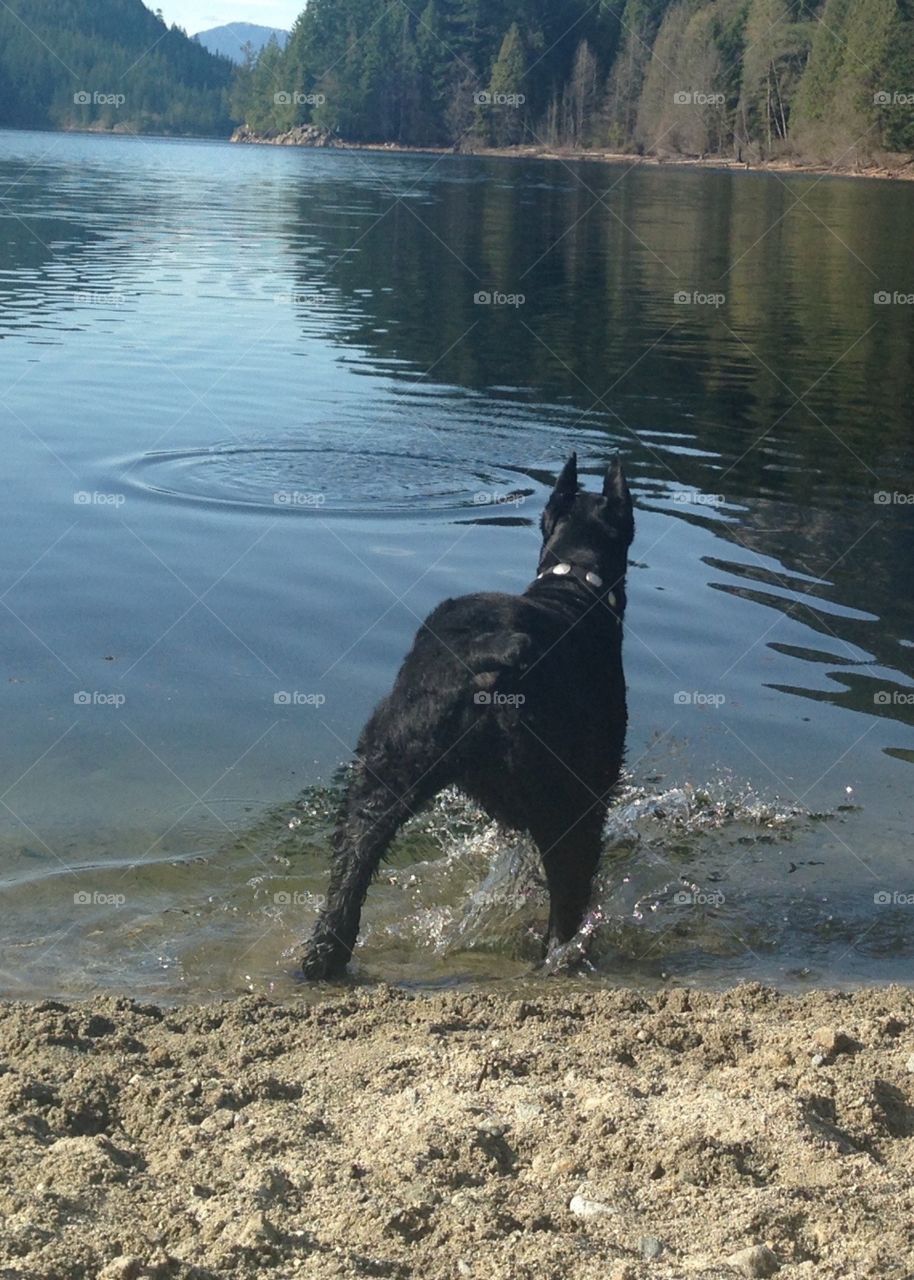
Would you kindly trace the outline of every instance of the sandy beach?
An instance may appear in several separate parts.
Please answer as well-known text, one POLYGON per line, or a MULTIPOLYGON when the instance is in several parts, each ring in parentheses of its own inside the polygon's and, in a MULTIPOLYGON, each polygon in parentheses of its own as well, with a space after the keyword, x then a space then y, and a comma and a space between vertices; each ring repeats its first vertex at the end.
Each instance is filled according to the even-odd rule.
POLYGON ((533 979, 508 997, 493 989, 418 995, 386 987, 339 988, 292 1007, 250 997, 204 1007, 162 1008, 107 998, 81 1004, 8 1004, 0 1008, 3 1184, 0 1275, 31 1280, 244 1277, 420 1277, 424 1280, 627 1280, 778 1275, 786 1280, 904 1279, 914 1264, 914 996, 900 988, 787 996, 754 985, 719 994, 678 989, 651 995, 598 989, 584 981, 533 979))

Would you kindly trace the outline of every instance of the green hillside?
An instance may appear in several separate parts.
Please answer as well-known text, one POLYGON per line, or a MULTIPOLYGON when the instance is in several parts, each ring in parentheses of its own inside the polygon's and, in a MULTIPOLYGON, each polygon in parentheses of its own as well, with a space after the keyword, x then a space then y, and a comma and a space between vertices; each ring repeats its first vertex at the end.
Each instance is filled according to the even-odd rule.
POLYGON ((227 103, 234 69, 228 59, 216 58, 177 27, 170 28, 139 0, 5 0, 0 6, 0 125, 41 128, 120 129, 135 132, 226 135, 232 127, 227 103))
POLYGON ((551 145, 605 147, 658 154, 724 154, 756 159, 789 152, 834 161, 914 148, 914 0, 597 0, 432 0, 410 8, 395 0, 310 0, 284 51, 271 46, 240 76, 233 108, 256 132, 282 132, 297 124, 315 123, 349 140, 428 145, 541 143, 551 145))

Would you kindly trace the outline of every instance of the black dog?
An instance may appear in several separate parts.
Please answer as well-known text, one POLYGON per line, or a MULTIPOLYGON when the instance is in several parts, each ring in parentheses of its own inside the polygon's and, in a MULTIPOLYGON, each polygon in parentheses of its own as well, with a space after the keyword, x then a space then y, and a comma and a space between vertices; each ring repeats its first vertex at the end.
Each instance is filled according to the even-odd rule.
POLYGON ((423 624, 391 690, 365 727, 334 837, 334 864, 327 900, 303 955, 304 975, 314 979, 341 974, 352 955, 367 890, 380 862, 402 824, 446 786, 456 785, 505 826, 529 832, 541 852, 551 903, 546 949, 569 942, 580 926, 589 901, 609 795, 621 768, 627 717, 621 653, 627 555, 634 533, 632 501, 618 458, 609 469, 600 495, 578 491, 576 455, 570 456, 541 517, 543 542, 536 579, 522 596, 482 593, 444 601, 423 624))

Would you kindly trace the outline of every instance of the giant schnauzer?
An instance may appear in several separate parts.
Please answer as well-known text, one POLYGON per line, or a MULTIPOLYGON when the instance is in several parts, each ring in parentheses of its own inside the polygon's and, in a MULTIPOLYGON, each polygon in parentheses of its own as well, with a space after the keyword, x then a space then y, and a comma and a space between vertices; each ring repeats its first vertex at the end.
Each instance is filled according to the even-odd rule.
POLYGON ((349 962, 358 934, 361 910, 372 878, 400 827, 443 788, 456 785, 500 824, 530 833, 541 854, 551 899, 545 954, 573 939, 584 918, 601 849, 601 837, 609 796, 622 766, 627 715, 621 651, 627 557, 634 533, 633 504, 618 457, 607 471, 600 495, 579 490, 575 454, 563 468, 541 518, 543 541, 536 578, 521 596, 485 592, 444 601, 424 622, 388 696, 379 705, 363 731, 333 839, 334 862, 327 899, 303 955, 303 972, 311 980, 339 975, 349 962))

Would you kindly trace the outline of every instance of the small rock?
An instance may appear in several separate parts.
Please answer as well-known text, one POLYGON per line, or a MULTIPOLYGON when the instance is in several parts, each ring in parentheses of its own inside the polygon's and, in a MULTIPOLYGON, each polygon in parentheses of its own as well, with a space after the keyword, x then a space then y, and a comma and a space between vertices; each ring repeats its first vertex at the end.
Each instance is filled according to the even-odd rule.
POLYGON ((854 1047, 854 1042, 847 1034, 834 1028, 824 1026, 817 1029, 813 1037, 815 1042, 824 1053, 831 1057, 852 1051, 854 1047))
POLYGON ((124 1255, 113 1260, 104 1266, 98 1274, 98 1280, 137 1280, 143 1268, 142 1260, 137 1256, 124 1255))
POLYGON ((457 1264, 457 1270, 459 1275, 465 1277, 473 1276, 472 1267, 463 1259, 458 1259, 457 1264))
POLYGON ((219 1108, 201 1122, 200 1127, 201 1132, 209 1133, 226 1131, 235 1124, 236 1112, 223 1108, 219 1108))
POLYGON ((242 1247, 255 1248, 274 1242, 278 1239, 278 1233, 276 1229, 266 1216, 261 1212, 255 1212, 247 1218, 237 1231, 234 1238, 236 1243, 242 1247))
POLYGON ((757 1245, 739 1251, 730 1256, 725 1260, 728 1265, 740 1271, 747 1277, 768 1277, 774 1275, 780 1268, 780 1264, 775 1254, 766 1245, 757 1245))
POLYGON ((827 1064, 828 1060, 828 1055, 821 1053, 816 1053, 812 1055, 811 1062, 813 1066, 820 1067, 827 1064))
POLYGON ((459 1190, 452 1195, 449 1202, 452 1207, 459 1213, 468 1212, 474 1212, 481 1199, 480 1193, 474 1188, 468 1188, 459 1190))
POLYGON ((602 1202, 589 1199, 577 1194, 570 1200, 569 1207, 571 1213, 578 1217, 586 1220, 593 1219, 611 1214, 611 1208, 602 1202))
POLYGON ((910 1073, 914 1073, 914 1053, 908 1059, 906 1065, 906 1070, 910 1073))
POLYGON ((642 1258, 646 1261, 652 1261, 658 1259, 664 1251, 664 1244, 659 1238, 651 1236, 643 1236, 639 1243, 639 1248, 642 1258))

